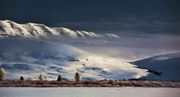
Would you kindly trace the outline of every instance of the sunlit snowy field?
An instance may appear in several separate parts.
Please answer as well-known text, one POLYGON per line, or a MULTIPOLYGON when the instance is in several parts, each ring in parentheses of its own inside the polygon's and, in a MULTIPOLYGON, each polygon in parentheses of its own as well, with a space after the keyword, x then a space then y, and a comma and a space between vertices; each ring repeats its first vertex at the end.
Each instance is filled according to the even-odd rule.
POLYGON ((130 87, 112 88, 66 88, 68 87, 64 88, 14 88, 10 87, 12 88, 0 88, 0 97, 179 97, 180 93, 180 88, 136 88, 130 87))

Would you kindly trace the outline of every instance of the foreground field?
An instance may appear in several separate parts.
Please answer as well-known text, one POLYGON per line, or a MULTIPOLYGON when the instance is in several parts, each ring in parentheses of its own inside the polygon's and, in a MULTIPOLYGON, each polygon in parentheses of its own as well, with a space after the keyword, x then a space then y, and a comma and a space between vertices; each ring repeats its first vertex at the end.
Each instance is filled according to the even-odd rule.
POLYGON ((13 80, 7 80, 5 81, 0 81, 0 87, 167 87, 180 88, 180 82, 172 82, 156 81, 145 81, 131 80, 127 81, 117 80, 105 80, 89 81, 78 81, 80 82, 72 81, 23 81, 15 80, 17 81, 13 80))
POLYGON ((4 88, 0 88, 0 97, 179 97, 180 93, 180 88, 160 88, 152 87, 154 88, 148 87, 150 88, 144 87, 100 87, 102 88, 94 87, 42 87, 44 88, 40 87, 2 87, 4 88))

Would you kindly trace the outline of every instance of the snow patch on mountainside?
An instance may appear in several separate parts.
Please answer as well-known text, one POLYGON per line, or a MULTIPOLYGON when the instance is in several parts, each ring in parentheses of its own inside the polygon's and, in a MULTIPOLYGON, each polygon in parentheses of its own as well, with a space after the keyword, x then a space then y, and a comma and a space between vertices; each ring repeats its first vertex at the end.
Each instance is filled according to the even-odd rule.
POLYGON ((41 74, 47 78, 45 79, 56 79, 59 74, 65 79, 74 79, 74 76, 75 72, 80 72, 82 77, 82 79, 86 80, 99 79, 125 79, 138 78, 149 75, 148 74, 148 72, 144 69, 140 69, 135 66, 120 59, 118 59, 106 56, 98 55, 78 49, 71 46, 65 44, 39 40, 35 39, 1 39, 0 42, 1 47, 0 50, 0 67, 4 68, 6 70, 7 78, 8 79, 16 79, 20 77, 20 76, 24 76, 26 78, 37 79, 38 74, 41 74))
POLYGON ((56 27, 52 28, 47 26, 43 24, 31 23, 21 24, 8 20, 0 20, 0 36, 1 38, 10 37, 16 37, 33 38, 48 38, 55 39, 66 38, 70 39, 81 38, 119 38, 119 36, 111 33, 103 34, 98 34, 94 32, 80 31, 75 31, 67 28, 61 27, 56 27))

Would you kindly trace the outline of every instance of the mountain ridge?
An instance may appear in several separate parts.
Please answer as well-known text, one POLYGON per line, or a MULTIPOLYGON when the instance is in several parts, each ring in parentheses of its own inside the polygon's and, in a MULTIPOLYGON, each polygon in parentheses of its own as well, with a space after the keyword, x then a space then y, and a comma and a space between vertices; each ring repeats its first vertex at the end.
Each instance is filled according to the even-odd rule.
POLYGON ((47 38, 54 39, 59 39, 63 38, 68 39, 85 38, 119 38, 119 36, 115 34, 110 33, 102 34, 98 34, 94 32, 81 31, 77 30, 73 30, 63 27, 49 27, 43 24, 35 23, 30 23, 20 24, 10 20, 0 20, 0 38, 11 37, 17 37, 34 38, 38 38, 43 39, 41 38, 49 39, 47 38))

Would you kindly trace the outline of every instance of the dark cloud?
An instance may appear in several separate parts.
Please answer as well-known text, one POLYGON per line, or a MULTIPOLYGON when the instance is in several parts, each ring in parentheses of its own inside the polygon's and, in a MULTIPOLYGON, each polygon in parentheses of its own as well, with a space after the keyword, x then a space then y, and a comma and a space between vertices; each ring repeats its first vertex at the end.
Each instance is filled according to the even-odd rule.
POLYGON ((107 31, 123 32, 126 33, 130 32, 134 33, 138 32, 159 33, 179 33, 179 27, 178 29, 180 18, 179 20, 180 14, 180 0, 0 0, 0 19, 7 19, 15 21, 21 23, 32 22, 43 23, 49 26, 66 26, 75 29, 94 31, 98 31, 102 32, 107 31), (160 14, 162 16, 156 16, 160 14))
POLYGON ((165 14, 159 14, 161 15, 155 14, 138 15, 134 15, 131 14, 123 16, 119 16, 119 18, 111 19, 102 19, 98 21, 90 22, 85 22, 87 21, 81 22, 72 22, 60 23, 56 25, 62 25, 69 28, 74 29, 84 30, 89 31, 93 31, 101 33, 115 33, 121 35, 143 35, 141 36, 148 34, 176 34, 180 35, 180 16, 165 14))

